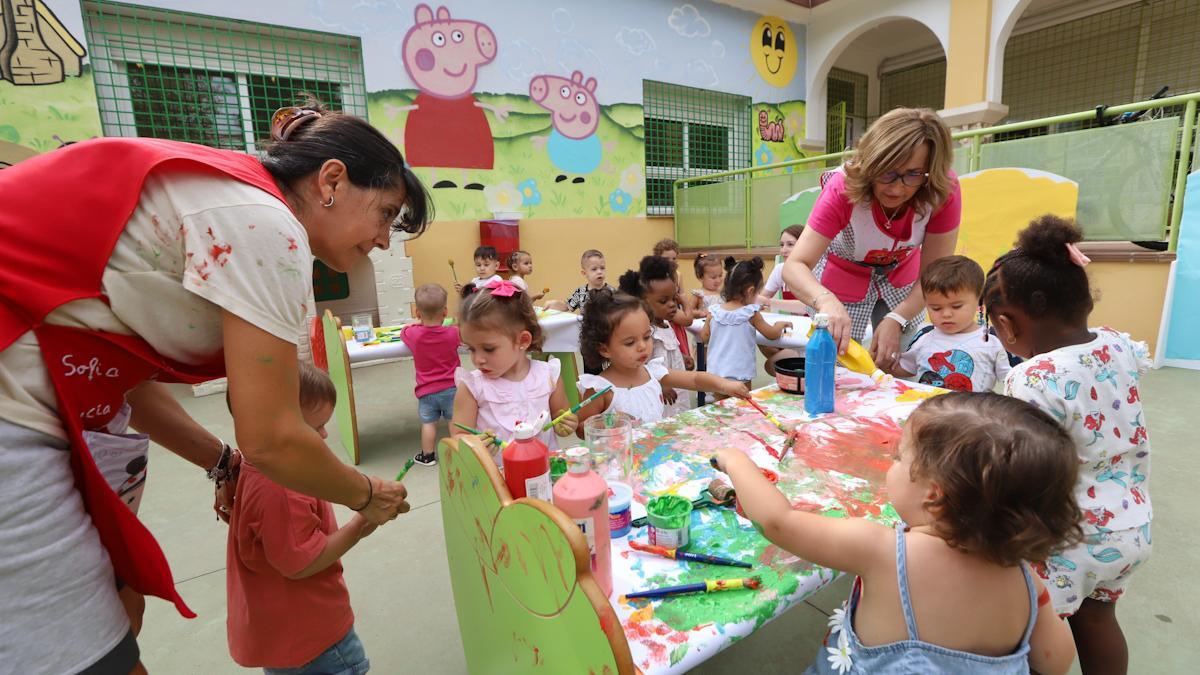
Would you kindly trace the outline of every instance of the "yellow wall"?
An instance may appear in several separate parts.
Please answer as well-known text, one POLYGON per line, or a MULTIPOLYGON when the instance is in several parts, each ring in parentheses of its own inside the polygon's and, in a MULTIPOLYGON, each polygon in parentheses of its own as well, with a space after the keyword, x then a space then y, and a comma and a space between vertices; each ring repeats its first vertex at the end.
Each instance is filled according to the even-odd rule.
POLYGON ((986 101, 988 47, 990 38, 991 0, 951 0, 949 49, 945 90, 945 109, 986 101))
MULTIPOLYGON (((543 287, 551 287, 549 298, 566 299, 584 280, 580 273, 579 258, 583 251, 594 247, 606 255, 609 283, 614 285, 622 272, 636 266, 641 257, 651 254, 653 245, 662 238, 674 236, 674 221, 670 218, 625 218, 543 219, 525 220, 520 223, 520 245, 533 255, 535 272, 528 280, 531 291, 540 292, 543 287)), ((438 283, 452 292, 453 281, 448 263, 450 256, 455 259, 458 277, 463 283, 474 276, 472 253, 479 244, 479 226, 477 221, 437 221, 421 237, 404 245, 413 262, 414 284, 438 283)), ((451 301, 451 311, 455 311, 456 303, 451 301)))
POLYGON ((1093 326, 1105 325, 1128 333, 1136 339, 1146 341, 1153 352, 1157 342, 1170 265, 1166 262, 1126 262, 1094 261, 1087 268, 1093 292, 1097 297, 1096 306, 1088 322, 1093 326))

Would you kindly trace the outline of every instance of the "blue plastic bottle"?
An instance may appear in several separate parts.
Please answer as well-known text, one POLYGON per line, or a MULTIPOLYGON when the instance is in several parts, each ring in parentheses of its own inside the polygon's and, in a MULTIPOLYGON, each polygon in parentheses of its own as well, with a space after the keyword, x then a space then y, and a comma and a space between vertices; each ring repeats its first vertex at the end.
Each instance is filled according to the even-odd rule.
POLYGON ((805 349, 805 388, 804 403, 805 410, 810 416, 834 412, 835 382, 835 370, 837 354, 836 345, 829 331, 829 315, 819 312, 813 317, 814 332, 810 337, 805 349))

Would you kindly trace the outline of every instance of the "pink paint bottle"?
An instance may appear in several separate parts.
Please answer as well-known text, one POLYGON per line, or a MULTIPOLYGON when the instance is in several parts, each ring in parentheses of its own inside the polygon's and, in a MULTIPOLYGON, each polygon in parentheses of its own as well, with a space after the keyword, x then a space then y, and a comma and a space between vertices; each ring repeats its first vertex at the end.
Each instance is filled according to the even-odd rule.
POLYGON ((553 503, 576 523, 583 534, 591 556, 591 572, 607 598, 612 593, 612 581, 608 495, 608 484, 590 468, 588 448, 577 447, 566 450, 568 471, 553 487, 553 503))

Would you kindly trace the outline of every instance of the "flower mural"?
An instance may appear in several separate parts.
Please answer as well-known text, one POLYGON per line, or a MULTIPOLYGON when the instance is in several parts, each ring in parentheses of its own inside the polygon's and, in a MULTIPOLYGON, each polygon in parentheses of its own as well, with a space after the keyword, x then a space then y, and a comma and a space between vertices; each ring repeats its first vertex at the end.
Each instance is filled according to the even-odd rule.
POLYGON ((637 163, 633 163, 621 172, 619 188, 627 193, 633 198, 635 198, 641 195, 644 187, 644 177, 641 165, 637 163))
POLYGON ((776 160, 774 154, 768 146, 764 143, 760 143, 759 147, 755 150, 755 164, 758 166, 767 165, 772 163, 776 160))
POLYGON ((515 187, 512 182, 506 181, 497 185, 487 186, 483 190, 488 209, 494 212, 510 211, 522 205, 522 192, 515 187))
POLYGON ((522 206, 533 206, 541 203, 542 197, 535 180, 531 178, 525 180, 518 184, 517 188, 520 194, 522 206))
POLYGON ((629 210, 632 200, 631 194, 622 189, 618 188, 611 193, 609 197, 609 204, 611 209, 615 212, 624 213, 629 210))

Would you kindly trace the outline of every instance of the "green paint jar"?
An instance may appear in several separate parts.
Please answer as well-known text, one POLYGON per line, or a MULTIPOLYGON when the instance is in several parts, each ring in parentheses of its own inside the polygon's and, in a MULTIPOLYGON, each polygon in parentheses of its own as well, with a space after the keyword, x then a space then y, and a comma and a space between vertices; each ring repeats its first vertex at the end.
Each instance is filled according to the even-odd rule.
POLYGON ((550 475, 552 483, 557 482, 568 470, 566 459, 559 456, 552 456, 550 459, 550 475))
POLYGON ((688 546, 690 539, 690 522, 693 509, 691 502, 677 495, 664 495, 647 502, 648 535, 650 544, 670 548, 684 549, 688 546))

